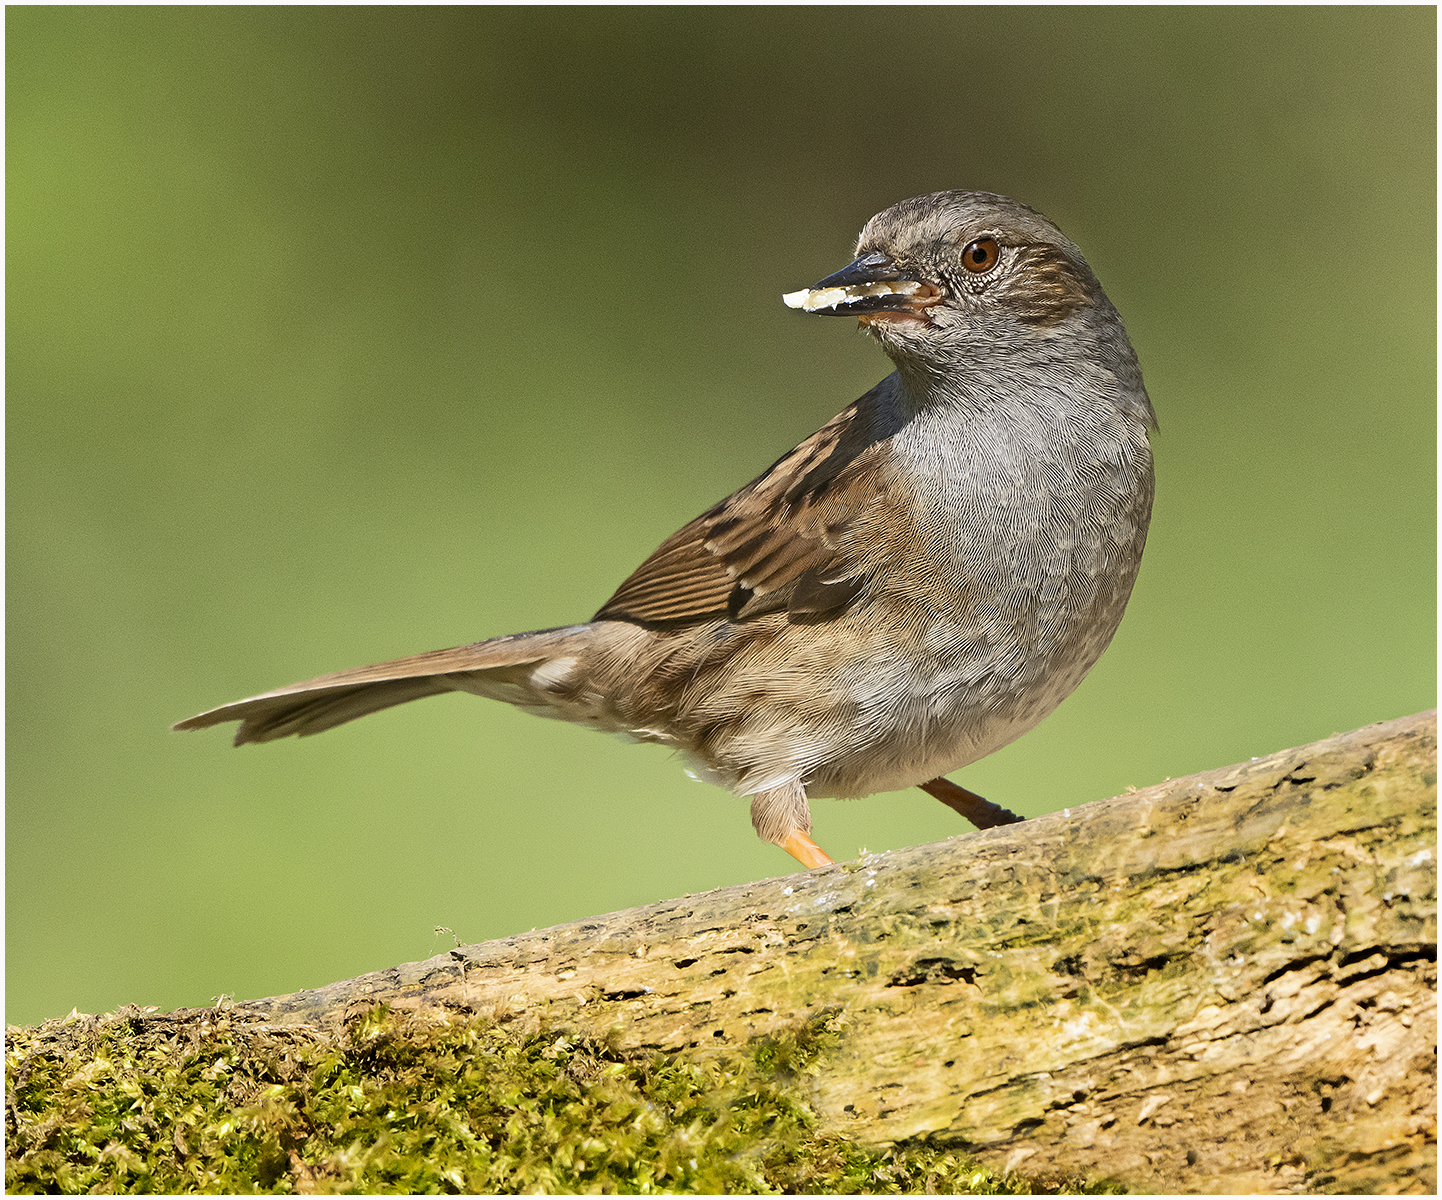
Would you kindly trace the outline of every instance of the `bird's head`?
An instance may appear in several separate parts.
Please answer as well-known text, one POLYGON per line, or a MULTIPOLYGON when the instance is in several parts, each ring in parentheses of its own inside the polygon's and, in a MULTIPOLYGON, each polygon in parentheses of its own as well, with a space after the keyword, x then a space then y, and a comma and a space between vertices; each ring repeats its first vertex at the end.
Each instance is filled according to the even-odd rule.
POLYGON ((859 237, 855 261, 811 287, 783 297, 789 306, 822 315, 855 315, 904 372, 937 372, 1053 344, 1059 335, 1072 339, 1090 333, 1108 342, 1126 338, 1116 314, 1078 248, 1041 214, 1016 201, 988 192, 943 191, 900 202, 870 219, 859 237))

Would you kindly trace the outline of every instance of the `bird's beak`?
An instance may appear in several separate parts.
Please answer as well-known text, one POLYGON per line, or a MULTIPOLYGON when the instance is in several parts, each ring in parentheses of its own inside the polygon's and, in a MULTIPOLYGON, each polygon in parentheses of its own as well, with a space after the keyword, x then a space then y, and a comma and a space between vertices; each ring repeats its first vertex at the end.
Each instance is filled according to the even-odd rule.
POLYGON ((907 278, 884 253, 873 251, 859 257, 845 267, 821 280, 814 287, 783 295, 783 301, 787 306, 822 315, 861 315, 890 312, 919 315, 920 309, 941 300, 941 290, 930 284, 907 278))

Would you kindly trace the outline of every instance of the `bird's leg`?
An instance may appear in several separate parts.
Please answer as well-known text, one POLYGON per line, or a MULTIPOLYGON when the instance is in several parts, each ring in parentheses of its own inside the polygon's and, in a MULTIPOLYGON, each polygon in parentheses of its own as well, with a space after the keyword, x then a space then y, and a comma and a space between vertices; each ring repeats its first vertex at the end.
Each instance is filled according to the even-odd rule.
POLYGON ((918 785, 921 789, 948 806, 982 830, 997 826, 1022 822, 1023 818, 942 777, 918 785))
POLYGON ((753 825, 761 838, 779 846, 808 868, 828 865, 834 861, 810 838, 811 818, 804 787, 797 782, 753 795, 751 809, 753 825))
POLYGON ((808 834, 798 829, 792 831, 780 844, 783 849, 807 868, 812 868, 831 864, 835 862, 812 840, 808 834))

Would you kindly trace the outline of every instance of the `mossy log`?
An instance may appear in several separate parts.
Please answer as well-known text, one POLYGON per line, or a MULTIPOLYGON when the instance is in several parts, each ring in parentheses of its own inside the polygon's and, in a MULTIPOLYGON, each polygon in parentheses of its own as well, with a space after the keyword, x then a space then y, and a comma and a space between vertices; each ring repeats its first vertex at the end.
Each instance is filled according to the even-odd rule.
POLYGON ((486 943, 344 982, 237 1006, 276 1019, 326 1023, 381 1000, 398 1007, 448 1006, 579 1030, 627 1047, 705 1054, 834 1011, 842 1040, 814 1080, 812 1101, 824 1127, 870 1143, 928 1138, 1024 1173, 1110 1176, 1136 1190, 1435 1192, 1435 862, 1436 712, 1367 727, 1314 744, 1016 824, 765 882, 733 887, 486 943))

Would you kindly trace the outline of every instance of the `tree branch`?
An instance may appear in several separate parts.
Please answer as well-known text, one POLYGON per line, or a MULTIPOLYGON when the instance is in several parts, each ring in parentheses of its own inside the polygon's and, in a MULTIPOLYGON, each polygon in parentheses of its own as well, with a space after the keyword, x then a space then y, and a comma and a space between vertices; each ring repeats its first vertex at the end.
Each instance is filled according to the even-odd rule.
POLYGON ((841 1014, 842 1044, 815 1080, 813 1102, 824 1126, 872 1143, 926 1137, 962 1146, 1008 1168, 1115 1176, 1134 1188, 1163 1191, 1388 1190, 1435 1189, 1435 858, 1436 712, 1376 725, 1307 746, 1032 820, 792 876, 700 894, 474 946, 336 984, 239 1006, 272 1018, 333 1023, 360 1005, 447 1006, 581 1030, 624 1047, 709 1054, 833 1009, 841 1014))

